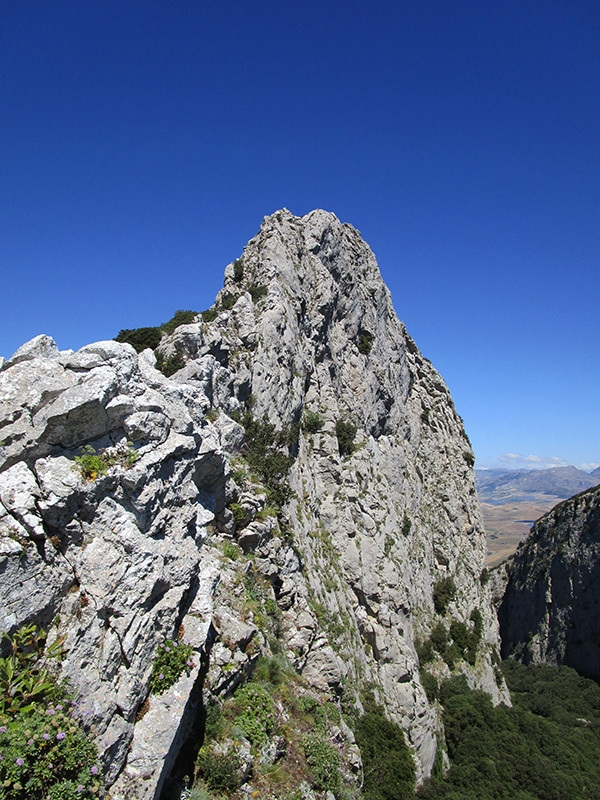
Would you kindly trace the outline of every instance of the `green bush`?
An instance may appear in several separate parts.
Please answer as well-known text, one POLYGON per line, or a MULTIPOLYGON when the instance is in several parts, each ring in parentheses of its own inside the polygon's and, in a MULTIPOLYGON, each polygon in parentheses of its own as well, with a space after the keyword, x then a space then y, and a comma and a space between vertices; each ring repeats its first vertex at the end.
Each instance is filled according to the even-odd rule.
POLYGON ((205 322, 212 322, 217 317, 219 312, 217 307, 214 306, 209 309, 202 311, 201 314, 202 320, 205 322))
POLYGON ((98 477, 106 474, 109 468, 117 465, 127 469, 133 466, 139 457, 132 442, 121 442, 116 445, 106 448, 102 448, 97 452, 90 444, 80 448, 80 455, 74 458, 76 467, 84 479, 92 481, 98 477))
POLYGON ((490 697, 480 692, 470 691, 463 676, 444 684, 441 689, 447 745, 451 766, 446 776, 438 775, 419 791, 419 796, 430 800, 464 798, 488 798, 530 800, 573 800, 600 797, 600 688, 595 682, 581 678, 574 670, 503 662, 503 668, 514 706, 493 706, 490 697))
POLYGON ((412 526, 412 521, 405 511, 403 518, 402 528, 401 531, 403 536, 408 537, 410 533, 412 526))
POLYGON ((267 687, 259 683, 252 682, 238 689, 235 695, 236 705, 238 712, 235 723, 244 733, 246 737, 255 748, 259 748, 266 743, 276 727, 274 702, 267 687))
POLYGON ((231 310, 235 304, 238 298, 238 295, 229 293, 227 293, 221 297, 220 304, 221 309, 226 310, 231 310))
POLYGON ((90 800, 101 792, 103 784, 96 748, 76 718, 75 703, 69 700, 52 675, 40 662, 41 658, 59 658, 62 654, 62 644, 60 640, 50 647, 45 649, 46 634, 34 625, 26 625, 10 637, 11 653, 0 661, 0 796, 5 800, 73 800, 80 798, 90 800))
POLYGON ((235 791, 241 783, 241 761, 237 753, 230 751, 223 753, 216 752, 212 748, 204 746, 200 750, 197 757, 196 763, 199 776, 203 779, 209 789, 214 790, 235 791))
POLYGON ((5 715, 32 710, 36 702, 43 700, 56 699, 60 694, 53 675, 40 662, 43 654, 45 659, 58 659, 62 657, 62 640, 58 640, 46 650, 46 633, 33 623, 22 627, 10 636, 3 632, 2 637, 10 642, 10 654, 4 658, 0 658, 0 712, 5 715))
POLYGON ((341 456, 349 455, 353 453, 355 448, 354 441, 357 431, 357 427, 351 421, 339 419, 336 423, 336 435, 338 442, 339 451, 341 456))
POLYGON ((373 339, 373 334, 365 330, 359 334, 358 347, 359 352, 364 355, 368 355, 372 349, 373 339))
POLYGON ((240 548, 237 544, 230 540, 224 540, 221 546, 222 551, 224 556, 235 561, 243 554, 240 548))
POLYGON ((157 359, 156 368, 167 377, 171 376, 180 369, 184 367, 186 362, 183 354, 179 352, 175 352, 165 359, 160 353, 155 354, 157 359))
POLYGON ((291 445, 292 431, 284 429, 277 431, 274 425, 265 419, 259 420, 255 419, 250 411, 246 411, 241 421, 245 430, 245 440, 242 451, 251 469, 255 472, 265 485, 270 504, 279 507, 283 505, 289 497, 290 491, 287 480, 287 474, 292 463, 292 458, 282 450, 291 445))
POLYGON ((242 281, 244 273, 244 268, 242 259, 238 257, 233 263, 233 278, 234 282, 239 283, 242 281))
POLYGON ((453 577, 449 576, 436 582, 433 589, 433 599, 435 611, 444 616, 448 605, 456 598, 456 586, 453 577))
POLYGON ((355 732, 363 763, 364 777, 363 800, 408 800, 414 796, 415 784, 415 764, 405 741, 402 729, 397 725, 386 718, 383 709, 371 700, 365 704, 366 713, 358 720, 355 732))
POLYGON ((154 660, 150 681, 150 691, 154 694, 162 694, 177 682, 184 671, 189 674, 194 665, 192 657, 194 650, 189 643, 168 639, 160 644, 154 660))
POLYGON ((432 703, 439 698, 439 684, 437 679, 430 673, 426 671, 422 671, 420 674, 420 680, 429 702, 432 703))
POLYGON ((138 353, 148 348, 155 350, 160 343, 161 339, 164 334, 171 334, 179 326, 183 324, 188 324, 194 321, 197 316, 197 312, 189 310, 177 310, 172 318, 159 326, 149 327, 143 327, 135 329, 121 329, 115 339, 115 341, 131 344, 135 348, 138 353))
POLYGON ((55 704, 37 703, 31 710, 13 715, 0 715, 0 750, 2 757, 0 761, 0 796, 5 800, 69 800, 95 798, 103 785, 95 747, 79 724, 73 717, 70 705, 66 702, 55 704))
POLYGON ((325 421, 321 415, 316 412, 307 409, 304 414, 303 425, 303 429, 310 434, 314 434, 321 430, 324 425, 325 421))
POLYGON ((340 755, 336 749, 318 735, 311 735, 303 737, 302 746, 312 775, 313 785, 318 791, 330 791, 334 793, 338 792, 340 787, 340 755))
POLYGON ((194 323, 198 314, 196 311, 188 310, 177 310, 172 318, 167 322, 162 324, 160 327, 162 333, 170 334, 174 332, 176 328, 182 325, 194 323))
POLYGON ((262 298, 266 297, 268 291, 268 287, 264 285, 251 285, 248 289, 254 303, 258 303, 262 298))
POLYGON ((115 338, 115 342, 128 343, 133 346, 138 353, 149 348, 153 350, 158 346, 162 337, 162 333, 159 327, 144 327, 136 329, 122 329, 115 338))

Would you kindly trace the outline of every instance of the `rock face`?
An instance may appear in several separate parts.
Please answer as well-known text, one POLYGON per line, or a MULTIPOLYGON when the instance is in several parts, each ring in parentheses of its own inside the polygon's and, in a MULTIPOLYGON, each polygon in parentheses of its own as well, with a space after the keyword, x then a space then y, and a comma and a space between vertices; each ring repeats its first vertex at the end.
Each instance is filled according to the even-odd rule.
MULTIPOLYGON (((476 497, 472 450, 445 384, 397 319, 374 257, 356 230, 321 210, 298 219, 285 210, 268 217, 239 260, 227 267, 215 308, 200 321, 181 326, 159 346, 161 356, 183 355, 185 366, 168 379, 155 369, 155 354, 112 341, 60 353, 49 336, 36 337, 5 362, 0 373, 0 592, 0 628, 10 632, 31 620, 65 636, 68 653, 61 672, 87 701, 112 798, 158 798, 203 700, 227 696, 249 673, 258 655, 272 652, 273 638, 309 686, 335 699, 371 682, 389 717, 402 726, 414 751, 419 779, 431 772, 441 727, 437 706, 424 692, 417 651, 436 625, 458 622, 478 635, 468 658, 460 653, 455 668, 497 700, 508 698, 493 669, 498 641, 489 585, 484 581, 485 539, 476 497), (161 642, 180 633, 197 651, 193 669, 163 695, 148 695, 153 660, 161 642), (87 444, 95 449, 120 447, 125 456, 102 474, 83 474, 74 459, 87 444), (266 608, 278 613, 276 633, 244 597, 255 580, 266 608), (252 440, 261 442, 261 459, 251 449, 252 440)), ((440 653, 428 658, 428 677, 442 678, 451 671, 440 653)), ((340 748, 359 771, 360 761, 350 732, 340 734, 340 748)))
POLYGON ((507 566, 507 584, 499 611, 503 655, 527 662, 569 666, 598 681, 600 673, 600 487, 596 487, 564 501, 535 523, 528 538, 519 548, 507 566))

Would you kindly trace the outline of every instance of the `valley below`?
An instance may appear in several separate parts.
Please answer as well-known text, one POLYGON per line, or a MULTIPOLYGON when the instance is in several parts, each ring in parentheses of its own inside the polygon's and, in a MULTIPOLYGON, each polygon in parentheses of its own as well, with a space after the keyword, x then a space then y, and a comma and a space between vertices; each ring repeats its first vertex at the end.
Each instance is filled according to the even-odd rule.
POLYGON ((480 502, 485 529, 487 549, 487 566, 491 568, 499 565, 513 554, 521 541, 527 537, 534 522, 550 510, 556 503, 560 502, 560 498, 552 498, 545 500, 509 503, 502 505, 494 505, 490 503, 480 502))

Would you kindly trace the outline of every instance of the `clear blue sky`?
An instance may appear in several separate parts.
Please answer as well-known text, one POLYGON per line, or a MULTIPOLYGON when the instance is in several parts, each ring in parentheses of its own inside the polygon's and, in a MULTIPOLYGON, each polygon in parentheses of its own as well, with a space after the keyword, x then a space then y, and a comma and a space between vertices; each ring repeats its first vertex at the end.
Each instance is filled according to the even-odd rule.
POLYGON ((212 304, 227 263, 238 256, 265 216, 284 206, 299 216, 320 206, 357 227, 373 248, 401 320, 449 384, 481 466, 560 463, 597 465, 600 461, 600 9, 596 0, 387 0, 374 2, 243 0, 0 0, 0 256, 2 311, 0 353, 7 357, 23 342, 44 331, 64 349, 115 336, 121 328, 160 324, 180 308, 204 309, 212 304))

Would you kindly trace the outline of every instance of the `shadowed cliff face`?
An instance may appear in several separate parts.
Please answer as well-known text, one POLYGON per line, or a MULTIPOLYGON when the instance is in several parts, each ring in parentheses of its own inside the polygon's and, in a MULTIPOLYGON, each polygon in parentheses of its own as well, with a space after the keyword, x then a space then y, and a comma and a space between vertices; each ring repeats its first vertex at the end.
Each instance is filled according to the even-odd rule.
POLYGON ((529 662, 571 666, 588 677, 600 678, 600 510, 600 487, 596 487, 560 503, 534 525, 528 538, 519 548, 507 568, 508 581, 499 612, 503 656, 529 662))
MULTIPOLYGON (((450 666, 497 699, 504 696, 492 670, 498 642, 489 586, 481 580, 486 544, 476 498, 472 451, 445 384, 398 321, 374 257, 355 229, 322 210, 297 218, 285 210, 268 217, 239 260, 226 267, 224 287, 211 314, 177 329, 159 345, 164 358, 179 353, 187 363, 169 379, 157 372, 152 351, 136 354, 131 346, 108 341, 61 353, 49 337, 39 337, 21 348, 0 371, 3 446, 0 450, 0 568, 3 572, 0 627, 11 631, 29 620, 52 626, 50 638, 65 634, 69 654, 62 672, 90 701, 113 798, 156 798, 174 762, 201 698, 224 698, 251 670, 257 657, 278 648, 313 690, 331 698, 350 698, 370 682, 414 749, 419 778, 431 772, 441 723, 421 684, 450 676, 450 666), (151 696, 142 716, 153 660, 160 642, 182 629, 198 653, 193 671, 162 696, 151 696), (94 480, 84 478, 73 461, 81 446, 108 447, 130 440, 139 456, 132 466, 119 463, 94 480), (419 666, 417 650, 441 624, 449 636, 453 621, 470 648, 454 646, 452 659, 432 647, 419 666), (245 594, 250 573, 257 582, 251 604, 245 594), (260 601, 278 623, 273 626, 255 604, 260 601)), ((359 781, 360 759, 350 733, 341 731, 339 747, 351 783, 359 781)))

